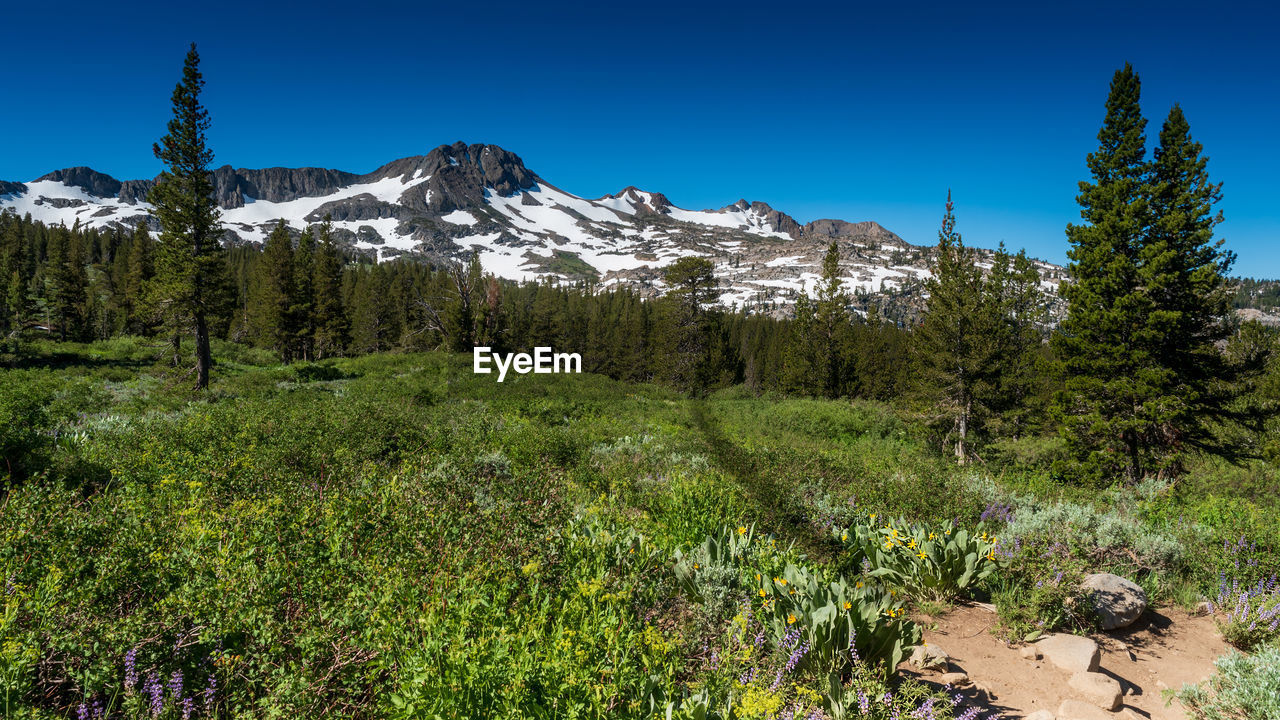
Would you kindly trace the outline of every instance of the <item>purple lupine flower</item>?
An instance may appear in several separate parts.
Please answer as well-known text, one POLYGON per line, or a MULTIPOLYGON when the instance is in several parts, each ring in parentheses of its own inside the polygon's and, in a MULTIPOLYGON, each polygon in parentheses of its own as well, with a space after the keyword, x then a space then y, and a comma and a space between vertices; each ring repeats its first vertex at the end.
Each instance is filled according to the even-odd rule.
POLYGON ((172 674, 169 680, 168 687, 171 696, 176 700, 182 697, 183 693, 183 675, 181 670, 175 670, 172 674))
POLYGON ((136 687, 138 682, 138 677, 136 665, 137 647, 135 647, 126 654, 125 661, 125 677, 124 684, 126 695, 131 695, 136 687))
POLYGON ((105 708, 103 707, 101 699, 95 699, 93 705, 93 716, 94 720, 104 720, 105 716, 105 708))
POLYGON ((182 704, 182 720, 190 720, 194 707, 194 703, 191 697, 183 697, 182 704))
POLYGON ((90 711, 88 705, 82 701, 77 708, 77 720, 88 720, 90 711))
POLYGON ((152 717, 155 718, 159 716, 162 711, 164 706, 163 697, 163 688, 159 676, 155 671, 151 671, 148 675, 145 691, 150 696, 149 706, 152 717))
POLYGON ((204 698, 204 704, 206 712, 212 712, 215 700, 217 682, 214 674, 209 674, 207 686, 203 692, 204 698))

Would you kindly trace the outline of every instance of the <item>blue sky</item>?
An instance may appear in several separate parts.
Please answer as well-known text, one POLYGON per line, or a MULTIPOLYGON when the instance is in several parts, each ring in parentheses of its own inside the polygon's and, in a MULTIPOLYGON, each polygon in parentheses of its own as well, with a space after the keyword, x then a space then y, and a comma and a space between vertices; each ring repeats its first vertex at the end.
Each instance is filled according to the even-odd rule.
POLYGON ((517 153, 549 182, 578 195, 596 197, 631 185, 662 192, 683 208, 717 208, 741 198, 765 201, 803 222, 822 217, 877 221, 914 243, 934 243, 947 189, 955 194, 959 229, 970 245, 991 246, 1000 241, 1052 261, 1065 262, 1065 223, 1079 219, 1075 196, 1096 137, 1111 74, 1127 60, 1141 73, 1150 146, 1172 103, 1181 103, 1210 160, 1211 177, 1224 183, 1222 236, 1239 257, 1235 274, 1280 277, 1280 56, 1272 47, 1280 13, 1265 3, 1098 2, 1094 3, 701 3, 511 3, 483 2, 237 4, 220 2, 9 4, 0 30, 0 179, 29 180, 54 168, 85 164, 124 180, 158 173, 150 146, 162 133, 187 42, 200 44, 216 164, 251 167, 312 165, 364 173, 387 161, 456 141, 496 143, 517 153))

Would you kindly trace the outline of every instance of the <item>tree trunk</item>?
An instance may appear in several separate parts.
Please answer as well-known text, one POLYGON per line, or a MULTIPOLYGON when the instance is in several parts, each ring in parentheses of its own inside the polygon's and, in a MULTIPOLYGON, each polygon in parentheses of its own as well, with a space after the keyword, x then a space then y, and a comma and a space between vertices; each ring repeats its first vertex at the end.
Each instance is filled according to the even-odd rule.
POLYGON ((967 450, 966 446, 967 434, 968 418, 971 411, 971 401, 966 400, 959 418, 958 426, 958 433, 959 437, 956 447, 956 451, 957 460, 959 465, 965 465, 967 461, 967 450))
POLYGON ((171 366, 174 367, 179 367, 181 363, 180 354, 181 356, 181 335, 175 331, 172 337, 171 342, 172 355, 171 366))
POLYGON ((196 333, 195 339, 196 349, 196 372, 197 376, 196 389, 201 390, 206 389, 208 385, 211 362, 209 334, 206 319, 203 313, 198 313, 195 319, 196 333))

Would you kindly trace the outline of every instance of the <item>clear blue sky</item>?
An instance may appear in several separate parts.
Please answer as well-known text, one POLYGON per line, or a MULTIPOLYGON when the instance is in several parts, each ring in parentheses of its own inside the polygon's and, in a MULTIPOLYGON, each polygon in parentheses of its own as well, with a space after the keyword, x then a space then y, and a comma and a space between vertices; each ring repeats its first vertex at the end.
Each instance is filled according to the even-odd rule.
POLYGON ((1141 75, 1150 144, 1171 104, 1180 102, 1209 157, 1211 176, 1224 184, 1222 237, 1239 256, 1236 274, 1280 277, 1280 53, 1274 49, 1280 13, 1262 2, 932 3, 703 3, 693 7, 657 2, 560 4, 544 1, 302 3, 261 8, 252 3, 10 3, 0 22, 0 179, 29 180, 54 168, 85 164, 122 179, 154 176, 160 170, 149 149, 162 132, 187 42, 200 44, 216 163, 245 167, 312 165, 358 172, 456 140, 495 143, 516 152, 549 182, 591 198, 632 184, 665 193, 677 206, 717 208, 741 198, 766 201, 803 222, 821 217, 877 221, 914 243, 934 243, 947 188, 955 193, 959 228, 970 245, 990 246, 1001 240, 1052 261, 1065 262, 1065 223, 1079 219, 1074 198, 1099 126, 1111 73, 1129 60, 1141 75))

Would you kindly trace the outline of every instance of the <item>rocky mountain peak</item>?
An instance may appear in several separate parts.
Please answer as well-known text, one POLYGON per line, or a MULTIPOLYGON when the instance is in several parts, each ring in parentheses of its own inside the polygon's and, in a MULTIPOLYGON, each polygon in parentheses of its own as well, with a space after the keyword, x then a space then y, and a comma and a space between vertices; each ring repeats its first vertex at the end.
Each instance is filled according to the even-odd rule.
POLYGON ((408 177, 399 166, 394 169, 405 178, 429 176, 427 180, 406 190, 400 198, 400 204, 414 209, 440 214, 483 206, 486 190, 502 197, 510 197, 534 187, 538 180, 537 175, 527 168, 519 156, 495 145, 457 142, 451 145, 441 145, 414 162, 419 173, 408 177))
POLYGON ((90 195, 101 197, 115 197, 119 194, 122 183, 113 177, 84 166, 79 166, 54 171, 40 177, 36 181, 51 181, 60 182, 66 185, 80 188, 90 195))

